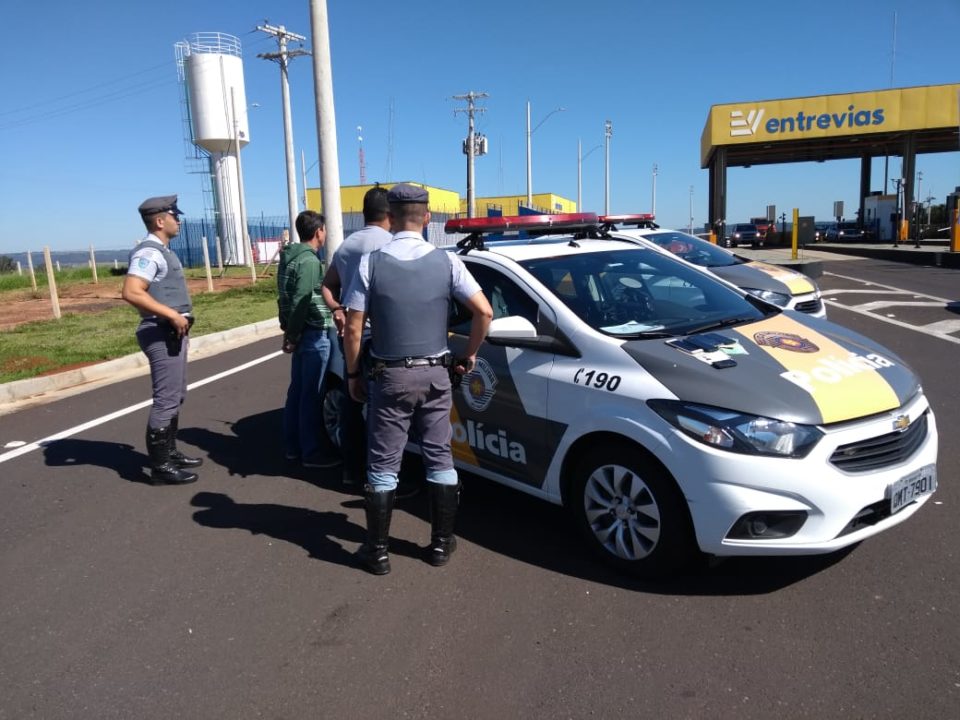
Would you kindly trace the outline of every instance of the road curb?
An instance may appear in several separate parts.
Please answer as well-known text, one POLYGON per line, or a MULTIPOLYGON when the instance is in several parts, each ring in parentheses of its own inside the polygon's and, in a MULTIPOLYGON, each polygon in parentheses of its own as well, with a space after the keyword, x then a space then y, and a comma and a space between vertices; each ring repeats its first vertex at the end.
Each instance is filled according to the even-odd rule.
MULTIPOLYGON (((53 392, 67 390, 84 391, 98 386, 106 381, 111 382, 149 372, 149 366, 145 355, 140 351, 123 357, 59 373, 0 384, 0 415, 11 410, 10 406, 53 392)), ((263 339, 281 334, 276 318, 191 338, 189 360, 192 361, 263 339)))

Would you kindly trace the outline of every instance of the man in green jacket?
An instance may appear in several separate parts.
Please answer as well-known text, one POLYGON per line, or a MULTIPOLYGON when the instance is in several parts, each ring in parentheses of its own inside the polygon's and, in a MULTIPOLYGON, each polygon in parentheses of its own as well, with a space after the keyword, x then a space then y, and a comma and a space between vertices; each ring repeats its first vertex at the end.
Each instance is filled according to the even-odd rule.
POLYGON ((280 326, 284 333, 282 350, 292 356, 291 375, 283 416, 283 433, 285 456, 288 460, 299 460, 305 468, 329 467, 339 463, 330 452, 322 422, 322 407, 323 385, 331 347, 327 334, 330 315, 320 292, 323 272, 318 253, 324 244, 326 235, 324 216, 308 210, 299 214, 296 220, 296 229, 300 242, 286 246, 281 256, 278 273, 278 301, 280 326))

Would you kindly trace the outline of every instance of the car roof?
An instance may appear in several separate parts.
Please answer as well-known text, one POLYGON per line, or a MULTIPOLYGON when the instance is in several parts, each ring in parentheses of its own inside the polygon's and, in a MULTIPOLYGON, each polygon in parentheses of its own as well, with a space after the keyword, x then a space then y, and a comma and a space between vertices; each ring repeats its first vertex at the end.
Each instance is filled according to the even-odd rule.
POLYGON ((470 250, 467 256, 474 255, 481 257, 492 255, 504 256, 517 262, 593 252, 606 252, 615 249, 630 248, 640 250, 645 249, 633 243, 615 238, 583 239, 567 236, 551 236, 542 238, 496 241, 486 241, 484 250, 470 250))

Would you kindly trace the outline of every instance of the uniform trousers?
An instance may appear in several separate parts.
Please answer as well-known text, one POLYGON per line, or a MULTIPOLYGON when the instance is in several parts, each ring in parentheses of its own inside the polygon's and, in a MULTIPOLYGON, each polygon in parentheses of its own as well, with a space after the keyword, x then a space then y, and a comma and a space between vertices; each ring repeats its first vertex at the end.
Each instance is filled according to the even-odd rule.
POLYGON ((148 359, 151 377, 153 402, 148 421, 148 426, 153 429, 160 429, 169 426, 172 419, 178 414, 187 394, 187 370, 189 335, 184 335, 177 354, 171 355, 167 345, 167 331, 169 326, 155 318, 142 319, 136 331, 136 336, 140 347, 148 359))
POLYGON ((376 493, 396 489, 404 449, 411 434, 419 442, 427 481, 440 484, 455 485, 458 479, 453 463, 451 448, 452 430, 450 420, 452 401, 451 385, 447 368, 437 366, 383 368, 368 384, 367 440, 368 444, 367 467, 368 482, 376 493))

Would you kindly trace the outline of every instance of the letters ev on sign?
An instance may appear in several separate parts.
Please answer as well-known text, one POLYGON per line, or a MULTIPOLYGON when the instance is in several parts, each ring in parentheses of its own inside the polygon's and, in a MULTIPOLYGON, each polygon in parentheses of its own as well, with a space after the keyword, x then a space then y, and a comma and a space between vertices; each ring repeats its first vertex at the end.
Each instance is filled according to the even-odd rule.
POLYGON ((735 137, 738 136, 747 136, 754 135, 764 116, 764 109, 759 110, 753 109, 744 114, 742 110, 734 110, 730 112, 730 135, 735 137))

